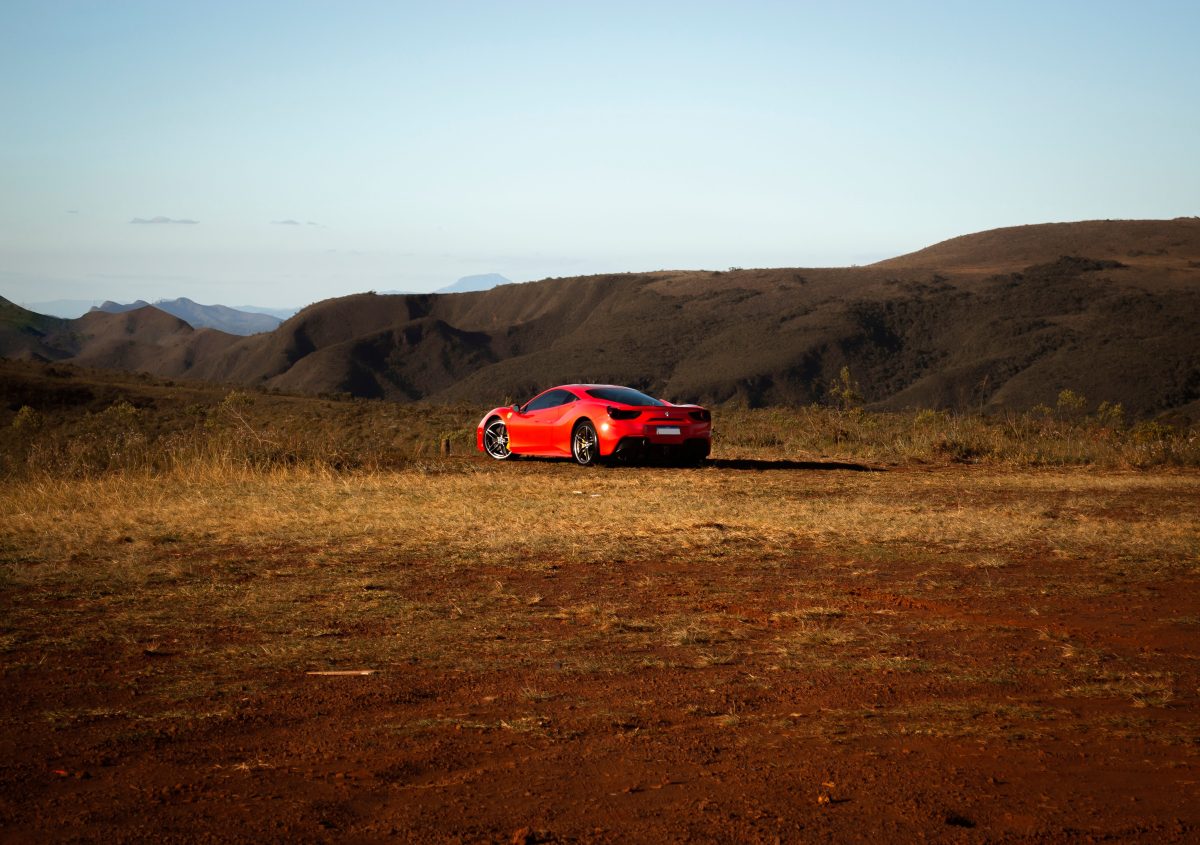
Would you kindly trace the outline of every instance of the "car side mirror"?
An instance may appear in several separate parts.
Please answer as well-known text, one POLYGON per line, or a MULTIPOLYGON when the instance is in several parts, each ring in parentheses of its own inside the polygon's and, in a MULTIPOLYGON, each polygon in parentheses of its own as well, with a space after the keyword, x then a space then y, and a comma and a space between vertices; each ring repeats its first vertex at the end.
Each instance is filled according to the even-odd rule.
POLYGON ((521 413, 521 407, 518 403, 514 403, 511 407, 513 411, 517 413, 521 413))

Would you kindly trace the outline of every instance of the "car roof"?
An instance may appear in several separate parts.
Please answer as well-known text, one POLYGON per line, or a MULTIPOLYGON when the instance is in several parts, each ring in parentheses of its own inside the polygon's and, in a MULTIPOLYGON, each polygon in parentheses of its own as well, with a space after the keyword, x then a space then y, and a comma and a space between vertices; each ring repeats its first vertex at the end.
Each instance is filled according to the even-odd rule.
POLYGON ((566 389, 585 392, 592 389, 601 388, 610 388, 632 390, 638 390, 624 385, 597 383, 571 383, 557 385, 541 391, 533 396, 535 398, 551 391, 566 389))

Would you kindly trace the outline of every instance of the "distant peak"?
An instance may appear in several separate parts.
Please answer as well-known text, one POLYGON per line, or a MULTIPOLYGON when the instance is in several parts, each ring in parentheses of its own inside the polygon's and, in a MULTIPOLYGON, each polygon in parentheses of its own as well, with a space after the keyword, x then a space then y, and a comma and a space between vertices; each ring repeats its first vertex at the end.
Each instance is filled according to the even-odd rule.
POLYGON ((150 306, 150 303, 140 299, 130 303, 124 304, 109 300, 104 301, 100 306, 94 306, 89 310, 93 312, 98 311, 112 313, 118 313, 135 310, 141 308, 150 306))
POLYGON ((454 283, 435 291, 435 293, 445 293, 476 292, 488 290, 501 285, 511 284, 511 280, 497 273, 489 273, 462 277, 454 283))

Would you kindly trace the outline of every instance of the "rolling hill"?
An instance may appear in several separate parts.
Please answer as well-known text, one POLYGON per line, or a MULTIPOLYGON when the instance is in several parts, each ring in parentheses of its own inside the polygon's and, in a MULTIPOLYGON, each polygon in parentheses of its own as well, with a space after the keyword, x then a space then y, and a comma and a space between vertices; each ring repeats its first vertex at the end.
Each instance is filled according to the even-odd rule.
POLYGON ((1133 415, 1150 415, 1170 410, 1200 415, 1200 218, 1163 221, 1104 221, 1026 226, 976 233, 866 267, 633 273, 547 280, 449 296, 363 294, 322 301, 303 309, 272 332, 243 338, 210 329, 196 329, 150 308, 12 329, 24 320, 16 306, 5 305, 0 351, 44 358, 305 393, 340 392, 399 401, 427 399, 494 403, 526 397, 549 384, 571 381, 610 381, 630 384, 673 399, 712 403, 797 404, 823 400, 842 366, 849 366, 872 407, 1028 408, 1069 387, 1094 399, 1122 402, 1133 415))
POLYGON ((19 360, 55 360, 67 357, 71 354, 71 347, 62 336, 70 331, 71 320, 32 312, 0 297, 0 357, 19 360), (61 339, 57 344, 50 339, 61 339))

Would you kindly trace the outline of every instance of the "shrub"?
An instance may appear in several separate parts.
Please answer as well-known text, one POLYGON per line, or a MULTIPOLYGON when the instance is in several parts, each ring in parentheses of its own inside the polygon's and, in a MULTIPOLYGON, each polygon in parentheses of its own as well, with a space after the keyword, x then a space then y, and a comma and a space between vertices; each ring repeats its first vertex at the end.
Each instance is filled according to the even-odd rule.
POLYGON ((37 432, 43 427, 44 419, 40 413, 28 405, 23 405, 16 413, 11 424, 13 430, 19 434, 27 436, 37 432))
POLYGON ((828 393, 843 410, 851 410, 860 407, 863 401, 863 397, 858 383, 852 376, 849 366, 843 366, 840 371, 838 379, 831 383, 828 393))

